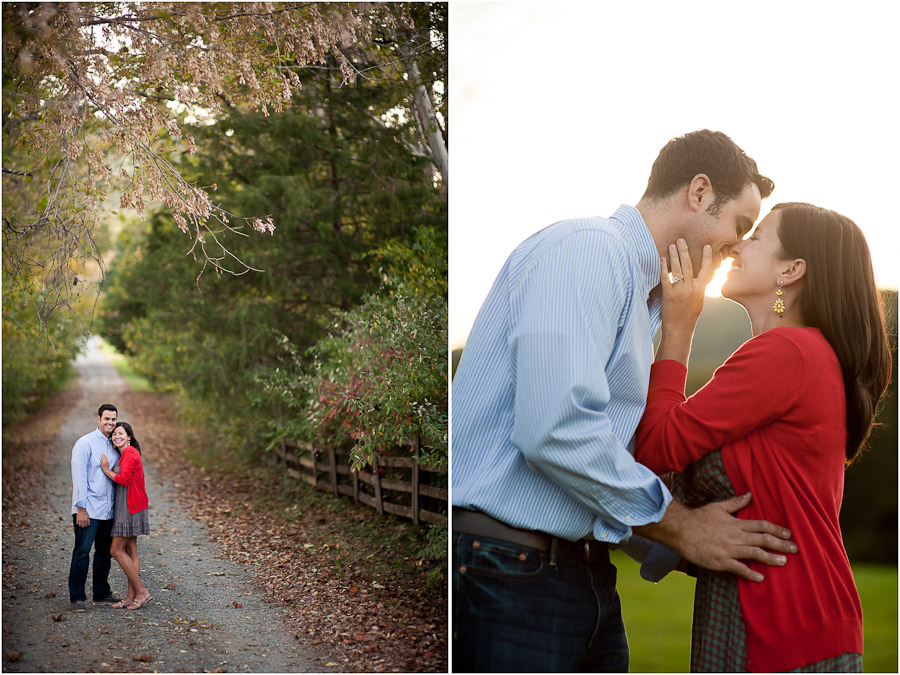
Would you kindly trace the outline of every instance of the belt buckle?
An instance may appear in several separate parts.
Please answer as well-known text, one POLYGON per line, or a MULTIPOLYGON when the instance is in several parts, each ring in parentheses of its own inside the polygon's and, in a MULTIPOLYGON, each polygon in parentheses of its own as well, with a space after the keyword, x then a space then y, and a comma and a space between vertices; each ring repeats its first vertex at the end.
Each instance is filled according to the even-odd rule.
POLYGON ((591 560, 590 541, 584 541, 585 564, 590 564, 591 560))

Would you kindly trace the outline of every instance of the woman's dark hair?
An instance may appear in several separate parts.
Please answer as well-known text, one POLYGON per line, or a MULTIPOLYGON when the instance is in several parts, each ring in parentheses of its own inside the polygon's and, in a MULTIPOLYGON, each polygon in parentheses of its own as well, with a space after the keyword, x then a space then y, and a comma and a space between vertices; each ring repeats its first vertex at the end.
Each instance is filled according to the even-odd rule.
POLYGON ((142 456, 140 445, 133 432, 130 424, 126 422, 119 422, 115 425, 114 429, 120 427, 124 428, 124 429, 130 438, 130 445, 136 448, 142 456))
POLYGON ((767 198, 774 189, 774 182, 759 173, 756 162, 726 135, 720 132, 705 130, 699 130, 671 140, 663 147, 653 165, 643 198, 665 199, 690 183, 697 174, 705 174, 709 177, 715 197, 708 209, 709 214, 715 216, 726 203, 738 197, 749 184, 754 183, 759 188, 761 198, 767 198))
POLYGON ((854 222, 839 213, 804 203, 781 203, 772 208, 780 213, 778 233, 782 249, 780 256, 787 260, 801 258, 806 261, 803 294, 797 301, 807 324, 819 329, 835 351, 842 369, 845 388, 847 432, 846 458, 849 465, 863 448, 872 428, 879 403, 888 385, 891 373, 891 354, 885 327, 882 299, 876 287, 870 253, 864 235, 854 222))

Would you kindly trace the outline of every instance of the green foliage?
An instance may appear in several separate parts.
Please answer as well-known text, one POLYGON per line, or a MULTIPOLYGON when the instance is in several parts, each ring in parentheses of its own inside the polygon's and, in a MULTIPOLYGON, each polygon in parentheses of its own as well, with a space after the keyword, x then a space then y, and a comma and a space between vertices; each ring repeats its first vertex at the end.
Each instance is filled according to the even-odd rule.
POLYGON ((2 377, 3 426, 21 419, 29 413, 37 410, 48 396, 61 388, 70 371, 70 362, 80 350, 80 327, 71 315, 60 314, 50 317, 42 327, 34 309, 33 298, 17 290, 11 291, 5 289, 3 296, 2 343, 3 362, 2 377))
POLYGON ((293 361, 292 368, 278 371, 265 381, 270 394, 293 412, 283 432, 294 440, 308 440, 337 447, 353 444, 352 461, 359 468, 371 463, 375 453, 389 453, 417 437, 423 442, 419 460, 427 466, 445 466, 448 452, 447 366, 446 241, 433 229, 423 229, 410 247, 392 242, 377 253, 385 280, 379 292, 368 295, 363 303, 350 311, 335 311, 332 330, 303 354, 286 340, 293 361))
POLYGON ((897 564, 898 536, 898 494, 897 490, 898 468, 898 446, 897 423, 898 404, 897 391, 897 291, 884 292, 888 330, 892 347, 892 374, 886 395, 882 401, 868 446, 846 471, 843 502, 841 512, 841 524, 845 547, 851 560, 897 564))
MULTIPOLYGON (((412 330, 416 345, 390 344, 407 354, 446 322, 446 300, 436 301, 434 275, 446 276, 446 198, 435 185, 433 166, 410 151, 408 141, 415 131, 411 116, 387 125, 381 119, 402 104, 403 91, 394 81, 369 78, 353 86, 338 86, 329 72, 309 71, 290 111, 266 116, 232 106, 214 126, 196 128, 197 155, 181 158, 179 168, 200 186, 215 186, 217 200, 228 212, 270 214, 277 227, 273 237, 242 237, 242 230, 216 232, 219 243, 253 268, 264 270, 235 277, 207 272, 198 277, 200 267, 185 250, 190 245, 170 215, 156 211, 143 229, 127 228, 118 241, 119 253, 112 263, 100 320, 107 340, 128 354, 135 370, 159 388, 175 390, 182 396, 190 420, 208 430, 209 445, 221 452, 257 453, 294 424, 299 410, 290 402, 271 397, 261 383, 273 374, 295 369, 282 339, 302 354, 338 322, 362 320, 365 310, 354 310, 365 297, 372 313, 370 340, 384 340, 386 328, 408 325, 414 315, 423 314, 425 327, 412 330), (424 285, 373 293, 408 246, 439 247, 444 258, 432 270, 418 269, 416 276, 424 285)), ((226 255, 212 237, 203 240, 209 255, 226 255)), ((385 382, 382 397, 397 398, 385 382)), ((433 402, 433 382, 422 386, 433 402)), ((425 413, 424 430, 435 428, 425 413)), ((384 363, 400 356, 387 354, 384 363)))

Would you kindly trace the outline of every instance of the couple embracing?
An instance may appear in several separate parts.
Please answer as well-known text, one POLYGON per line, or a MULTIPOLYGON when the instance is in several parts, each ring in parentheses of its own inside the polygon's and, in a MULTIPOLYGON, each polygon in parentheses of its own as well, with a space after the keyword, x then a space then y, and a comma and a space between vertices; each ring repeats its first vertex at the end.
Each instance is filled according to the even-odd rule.
POLYGON ((146 492, 140 445, 129 423, 117 421, 118 412, 113 404, 102 404, 98 410, 96 429, 80 438, 73 447, 71 464, 73 485, 72 510, 75 539, 69 575, 69 593, 73 611, 86 612, 86 586, 91 548, 94 548, 93 571, 93 604, 107 604, 116 609, 138 610, 153 598, 140 581, 140 563, 137 548, 137 536, 149 534, 148 499, 146 492), (113 557, 117 561, 128 579, 127 594, 122 600, 114 596, 109 585, 108 577, 113 557))
POLYGON ((858 226, 842 214, 801 202, 777 204, 746 239, 774 185, 724 133, 702 130, 669 141, 653 164, 646 192, 635 207, 622 205, 611 217, 562 221, 528 238, 507 260, 476 319, 453 382, 453 671, 628 671, 629 652, 609 549, 621 548, 642 562, 641 576, 654 582, 676 568, 696 576, 691 671, 767 671, 860 672, 862 667, 862 610, 839 527, 844 470, 863 448, 891 373, 891 359, 868 246, 858 226), (753 334, 694 396, 684 397, 688 357, 706 286, 724 257, 735 259, 721 293, 747 309, 753 334), (662 338, 653 360, 652 339, 660 329, 662 338))

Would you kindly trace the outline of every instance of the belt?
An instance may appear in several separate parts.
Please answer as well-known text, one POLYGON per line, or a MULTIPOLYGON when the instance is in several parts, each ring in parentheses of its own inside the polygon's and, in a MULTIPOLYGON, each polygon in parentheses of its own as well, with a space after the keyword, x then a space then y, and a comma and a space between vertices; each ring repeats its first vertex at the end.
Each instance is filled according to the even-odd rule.
POLYGON ((452 507, 452 528, 454 532, 495 539, 537 550, 549 555, 554 566, 557 558, 565 558, 593 564, 609 562, 609 550, 606 542, 584 539, 574 542, 540 531, 515 528, 482 513, 458 507, 452 507))

